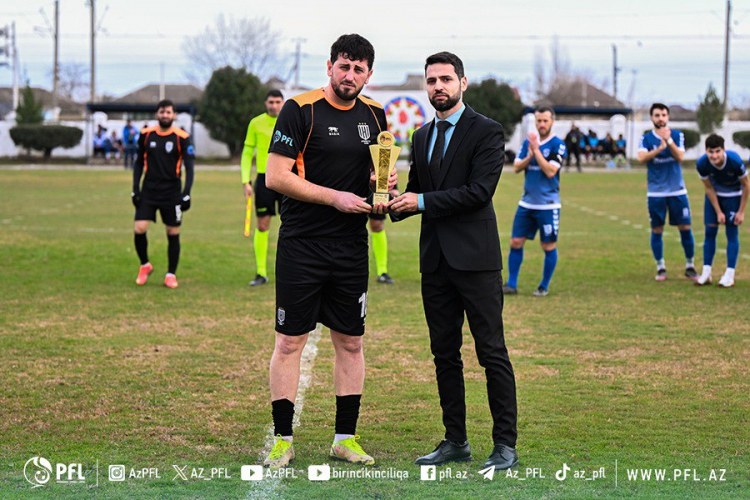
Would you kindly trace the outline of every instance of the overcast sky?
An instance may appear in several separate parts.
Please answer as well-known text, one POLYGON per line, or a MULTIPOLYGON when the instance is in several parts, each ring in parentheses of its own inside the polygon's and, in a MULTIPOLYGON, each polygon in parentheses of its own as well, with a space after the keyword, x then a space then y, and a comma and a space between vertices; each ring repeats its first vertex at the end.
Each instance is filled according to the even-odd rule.
MULTIPOLYGON (((167 83, 185 83, 189 63, 180 47, 185 36, 199 33, 221 13, 233 17, 266 17, 281 34, 279 75, 286 78, 293 63, 294 37, 304 38, 300 83, 313 87, 325 83, 324 65, 330 45, 342 33, 357 32, 371 40, 377 52, 372 83, 400 83, 407 73, 421 73, 425 56, 440 50, 451 50, 463 58, 470 81, 493 75, 518 87, 526 97, 532 93, 535 55, 540 53, 548 60, 552 38, 555 34, 574 71, 586 73, 612 93, 612 43, 617 44, 620 72, 617 95, 627 103, 631 95, 636 104, 657 100, 694 106, 711 81, 722 92, 725 0, 577 0, 539 0, 535 1, 477 0, 416 2, 385 0, 374 2, 194 0, 96 0, 97 12, 102 30, 97 41, 97 90, 117 97, 147 83, 159 83, 162 63, 167 83)), ((1 0, 0 5, 0 26, 15 20, 22 70, 33 85, 51 88, 52 36, 35 33, 46 26, 41 8, 52 21, 54 0, 1 0)), ((750 8, 750 0, 733 1, 733 33, 731 53, 730 101, 750 107, 750 8)), ((60 0, 61 63, 89 64, 89 13, 86 0, 60 0)), ((10 85, 11 71, 0 66, 0 85, 10 85)))

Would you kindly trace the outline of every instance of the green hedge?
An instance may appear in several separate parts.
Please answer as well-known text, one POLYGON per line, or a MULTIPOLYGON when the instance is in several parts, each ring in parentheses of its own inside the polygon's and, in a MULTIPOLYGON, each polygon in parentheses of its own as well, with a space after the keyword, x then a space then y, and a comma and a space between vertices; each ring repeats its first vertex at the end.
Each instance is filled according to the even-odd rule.
POLYGON ((744 148, 750 149, 750 131, 738 131, 732 134, 732 138, 734 143, 743 147, 744 148))
POLYGON ((83 135, 83 131, 77 127, 73 127, 60 125, 43 125, 36 124, 32 125, 17 125, 10 130, 10 135, 14 143, 18 146, 31 150, 42 151, 45 159, 50 158, 52 150, 58 147, 71 148, 79 144, 83 135))
POLYGON ((696 130, 689 129, 685 129, 680 131, 682 131, 685 137, 685 150, 691 149, 700 143, 700 133, 696 130))

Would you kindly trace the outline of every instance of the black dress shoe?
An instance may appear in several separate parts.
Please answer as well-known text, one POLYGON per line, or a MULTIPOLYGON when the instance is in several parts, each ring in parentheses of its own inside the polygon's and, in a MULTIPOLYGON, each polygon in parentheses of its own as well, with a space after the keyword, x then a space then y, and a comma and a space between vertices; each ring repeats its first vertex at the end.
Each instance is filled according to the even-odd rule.
POLYGON ((494 466, 496 470, 503 470, 508 469, 517 465, 519 461, 516 449, 503 444, 496 444, 493 451, 484 465, 485 469, 487 467, 494 466))
POLYGON ((432 453, 418 458, 414 463, 418 465, 439 465, 448 462, 463 462, 472 460, 470 447, 468 442, 461 443, 457 443, 447 440, 443 440, 432 453))

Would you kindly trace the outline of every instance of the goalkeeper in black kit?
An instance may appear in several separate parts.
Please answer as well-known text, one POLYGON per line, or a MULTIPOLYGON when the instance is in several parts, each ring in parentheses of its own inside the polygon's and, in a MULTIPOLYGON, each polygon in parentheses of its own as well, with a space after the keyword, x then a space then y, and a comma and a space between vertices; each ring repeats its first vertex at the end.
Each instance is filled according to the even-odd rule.
POLYGON ((132 199, 135 209, 134 240, 137 253, 141 263, 136 281, 136 285, 145 285, 154 268, 148 257, 148 246, 147 233, 150 221, 155 222, 157 210, 166 228, 168 243, 168 269, 163 284, 169 288, 177 288, 178 284, 176 274, 180 253, 180 228, 184 212, 189 210, 191 202, 190 194, 194 177, 194 165, 195 151, 189 134, 183 130, 173 126, 176 116, 174 104, 169 99, 158 102, 156 114, 159 125, 142 129, 138 142, 138 155, 134 165, 132 199), (183 187, 181 180, 182 169, 185 171, 185 182, 183 187))

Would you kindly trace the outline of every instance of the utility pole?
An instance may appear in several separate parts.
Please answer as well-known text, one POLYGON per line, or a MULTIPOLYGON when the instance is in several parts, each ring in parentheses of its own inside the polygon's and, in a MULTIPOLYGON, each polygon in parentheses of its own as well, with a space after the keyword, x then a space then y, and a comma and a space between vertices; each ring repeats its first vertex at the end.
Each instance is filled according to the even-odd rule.
POLYGON ((294 73, 295 71, 294 85, 297 90, 299 87, 300 66, 301 56, 301 44, 306 41, 304 38, 297 38, 293 40, 296 42, 295 58, 294 73))
POLYGON ((16 40, 15 20, 11 25, 11 40, 12 60, 13 82, 13 110, 17 110, 19 103, 19 62, 17 45, 16 40))
POLYGON ((59 0, 55 0, 55 6, 53 30, 54 46, 53 78, 52 101, 52 108, 54 109, 58 107, 58 97, 59 75, 59 0))
POLYGON ((90 12, 90 98, 90 102, 94 103, 96 96, 96 85, 95 68, 96 64, 95 55, 96 20, 95 13, 95 0, 89 0, 90 12))
POLYGON ((618 66, 617 61, 617 48, 616 44, 612 44, 613 69, 613 96, 617 99, 618 87, 618 74, 622 68, 618 66))
POLYGON ((723 108, 725 113, 726 113, 728 101, 728 91, 729 69, 729 55, 730 45, 731 23, 731 0, 727 0, 726 5, 725 43, 724 52, 724 68, 723 91, 723 108))

